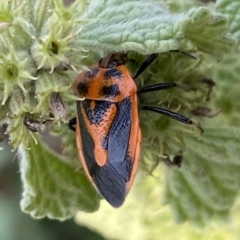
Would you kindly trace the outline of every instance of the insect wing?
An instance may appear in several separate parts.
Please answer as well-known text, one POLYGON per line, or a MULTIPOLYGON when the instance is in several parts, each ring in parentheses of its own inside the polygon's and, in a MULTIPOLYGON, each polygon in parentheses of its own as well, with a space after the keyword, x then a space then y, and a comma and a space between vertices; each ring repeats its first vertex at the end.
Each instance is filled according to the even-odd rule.
POLYGON ((132 117, 132 109, 131 100, 129 96, 123 100, 120 104, 118 109, 118 113, 112 126, 108 136, 108 160, 110 163, 116 170, 121 177, 127 182, 129 181, 131 174, 133 162, 130 159, 132 158, 128 154, 129 141, 131 129, 132 117))
POLYGON ((104 198, 114 207, 119 207, 124 202, 127 192, 127 183, 131 175, 132 163, 128 154, 128 143, 131 129, 132 111, 130 97, 125 99, 120 103, 113 103, 105 101, 96 101, 94 109, 90 110, 90 100, 81 101, 77 102, 78 119, 77 134, 77 141, 83 166, 89 177, 94 183, 104 198), (104 117, 104 113, 111 111, 110 105, 116 105, 117 109, 116 114, 108 131, 100 140, 96 132, 92 132, 92 128, 99 126, 99 132, 103 129, 107 129, 108 123, 104 117), (101 167, 101 160, 97 159, 100 155, 93 150, 99 145, 99 140, 103 150, 106 150, 107 154, 107 161, 101 167))

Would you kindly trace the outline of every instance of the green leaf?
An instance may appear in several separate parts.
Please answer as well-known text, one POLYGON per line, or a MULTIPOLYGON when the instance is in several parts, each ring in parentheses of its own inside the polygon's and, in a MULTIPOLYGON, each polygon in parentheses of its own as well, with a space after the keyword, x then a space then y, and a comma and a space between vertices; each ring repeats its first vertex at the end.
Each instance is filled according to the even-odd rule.
POLYGON ((40 1, 36 1, 35 14, 34 13, 35 17, 36 31, 39 32, 44 24, 49 18, 51 16, 51 12, 54 5, 53 0, 42 0, 40 1))
POLYGON ((171 2, 167 0, 164 0, 164 1, 169 7, 172 11, 177 12, 181 12, 186 11, 193 7, 200 6, 201 6, 204 4, 198 0, 179 0, 171 1, 171 2))
MULTIPOLYGON (((195 52, 199 50, 212 54, 220 60, 223 53, 230 52, 235 44, 232 37, 227 34, 228 20, 225 16, 205 7, 194 8, 185 13, 172 13, 158 0, 107 0, 91 1, 87 10, 84 14, 76 7, 68 8, 69 12, 62 9, 61 4, 52 11, 44 11, 45 7, 51 8, 53 1, 48 2, 39 0, 36 6, 36 15, 40 8, 40 14, 26 25, 36 29, 42 29, 39 36, 39 31, 30 31, 29 28, 24 28, 25 21, 18 21, 17 30, 29 30, 23 33, 28 36, 18 43, 19 39, 19 34, 8 34, 12 41, 7 41, 3 36, 6 50, 10 42, 22 47, 27 46, 26 51, 37 50, 35 56, 40 57, 36 69, 36 76, 43 73, 49 74, 49 70, 57 73, 69 65, 73 68, 80 65, 87 48, 91 52, 104 54, 108 52, 136 51, 141 54, 147 54, 179 49, 195 52), (58 51, 52 51, 56 43, 60 47, 58 51), (70 19, 64 28, 60 19, 64 21, 70 19), (47 68, 39 71, 37 67, 47 68), (48 47, 43 51, 42 46, 48 47), (77 55, 75 50, 82 53, 77 55), (32 41, 37 47, 32 46, 32 41)), ((225 161, 230 159, 230 165, 225 168, 230 172, 233 155, 228 158, 230 143, 225 145, 225 141, 230 141, 230 130, 226 130, 222 136, 220 129, 207 130, 200 141, 189 137, 183 168, 179 170, 166 169, 167 178, 166 191, 165 203, 169 202, 173 207, 176 218, 180 221, 205 222, 214 214, 222 218, 227 215, 232 205, 238 190, 234 184, 233 190, 229 187, 234 179, 238 168, 233 168, 234 177, 231 181, 223 177, 224 184, 219 176, 215 177, 215 168, 217 164, 216 174, 222 171, 225 161), (184 173, 190 179, 192 184, 212 198, 209 207, 201 198, 196 200, 192 192, 180 194, 186 182, 184 173), (205 168, 205 173, 197 178, 191 171, 205 168), (197 217, 196 208, 200 205, 203 209, 203 213, 197 217), (213 182, 204 191, 206 178, 213 182), (204 154, 210 151, 213 154, 212 161, 204 154), (214 209, 213 200, 218 201, 217 196, 221 199, 214 209), (178 203, 177 198, 173 198, 174 194, 183 198, 178 203), (215 160, 215 155, 223 161, 215 160), (222 143, 215 146, 211 146, 218 142, 222 143), (188 206, 183 208, 184 202, 188 206)), ((97 209, 99 202, 99 196, 82 171, 77 171, 77 166, 52 152, 40 142, 38 146, 32 143, 30 152, 21 145, 21 172, 24 185, 23 199, 21 203, 23 210, 38 218, 46 216, 63 220, 73 216, 77 210, 91 212, 97 209)), ((151 217, 146 217, 147 213, 141 211, 148 206, 151 213, 159 212, 159 205, 160 193, 155 194, 154 200, 149 194, 149 187, 144 187, 135 192, 136 197, 129 209, 127 204, 120 210, 123 214, 120 226, 125 225, 127 230, 131 224, 124 217, 132 220, 138 216, 139 227, 135 229, 135 234, 141 234, 146 239, 150 239, 151 227, 147 230, 140 228, 144 219, 146 228, 151 217)), ((169 144, 175 146, 167 148, 176 151, 184 145, 182 130, 178 135, 179 139, 175 138, 171 131, 162 131, 163 122, 154 119, 154 124, 150 124, 150 117, 146 117, 146 123, 158 141, 147 141, 151 147, 142 149, 149 156, 153 154, 158 163, 161 153, 166 153, 166 149, 159 151, 163 143, 162 139, 170 139, 169 144)), ((185 70, 189 66, 188 73, 197 70, 198 62, 187 65, 188 61, 183 62, 174 58, 175 68, 172 68, 172 76, 167 70, 163 76, 166 81, 170 79, 175 81, 177 69, 182 75, 186 76, 185 70)), ((38 93, 38 81, 30 86, 32 97, 29 102, 39 102, 34 93, 38 93)), ((235 137, 231 143, 234 148, 231 152, 235 157, 239 155, 237 146, 239 138, 235 137)), ((145 177, 141 183, 151 182, 151 189, 158 189, 160 181, 147 181, 145 177)), ((67 108, 73 108, 74 100, 66 97, 67 108)), ((22 123, 23 114, 19 114, 18 122, 28 131, 22 123)), ((49 104, 46 108, 42 109, 38 114, 49 111, 49 104)), ((102 222, 104 214, 98 224, 100 227, 108 222, 102 222)), ((26 101, 20 109, 25 113, 26 101)), ((111 223, 113 215, 109 214, 107 220, 111 223)), ((9 96, 12 100, 17 93, 13 92, 9 96)), ((133 234, 126 233, 122 231, 122 235, 127 234, 133 238, 133 234)), ((126 201, 131 201, 132 191, 126 201)), ((70 148, 74 149, 74 141, 72 141, 70 148)), ((181 103, 174 108, 179 110, 181 103)), ((22 135, 16 134, 17 140, 22 135)), ((30 8, 24 8, 25 13, 30 8)), ((68 78, 70 84, 73 78, 68 78)), ((116 225, 110 229, 116 230, 116 225)), ((234 66, 228 65, 229 70, 234 66)), ((164 60, 166 65, 172 66, 164 60)), ((154 79, 159 82, 160 77, 154 79)), ((157 103, 161 103, 160 97, 157 103)), ((62 139, 66 132, 62 133, 62 139)), ((177 124, 171 123, 173 127, 177 124)), ((106 229, 109 230, 109 223, 106 229)), ((61 2, 57 0, 55 4, 61 2)), ((31 18, 31 13, 27 19, 31 18)), ((56 76, 51 71, 52 76, 56 76)), ((228 87, 226 92, 230 92, 228 87)), ((0 119, 5 119, 1 115, 0 119)), ((166 220, 162 218, 160 222, 166 220)), ((12 30, 12 26, 8 29, 12 30)))
POLYGON ((205 7, 195 8, 186 13, 171 13, 162 3, 151 0, 147 2, 143 0, 137 1, 130 1, 113 0, 109 1, 92 1, 89 6, 87 13, 81 17, 91 19, 83 27, 82 31, 79 38, 79 45, 98 51, 100 50, 108 52, 136 51, 142 54, 150 54, 156 52, 163 52, 176 49, 180 49, 184 44, 191 44, 200 50, 214 55, 219 59, 223 53, 229 52, 233 47, 234 41, 230 36, 226 35, 228 23, 227 19, 224 15, 212 11, 205 7))
POLYGON ((215 12, 211 12, 211 10, 205 7, 201 7, 197 8, 189 9, 188 15, 192 21, 189 21, 186 27, 185 37, 191 41, 199 50, 204 52, 209 53, 215 56, 219 59, 221 58, 223 53, 227 53, 231 50, 233 50, 234 42, 233 38, 227 34, 228 26, 228 19, 223 15, 219 13, 215 12))
POLYGON ((41 218, 46 217, 62 220, 73 217, 77 210, 89 212, 97 211, 99 204, 99 195, 91 184, 82 170, 77 169, 76 165, 57 155, 49 149, 39 140, 38 145, 31 143, 31 150, 27 150, 21 145, 19 149, 20 155, 20 170, 24 188, 21 203, 22 210, 29 213, 36 218, 41 218))
POLYGON ((207 224, 213 216, 222 219, 227 217, 237 197, 240 185, 240 163, 239 159, 240 153, 240 128, 229 127, 229 128, 206 128, 203 136, 199 139, 189 136, 186 141, 187 147, 187 151, 184 155, 184 161, 182 166, 179 170, 174 170, 167 168, 165 174, 166 178, 165 185, 165 204, 169 203, 178 222, 191 221, 198 224, 207 224))
POLYGON ((240 223, 239 220, 239 204, 234 207, 239 191, 240 179, 240 163, 239 159, 240 153, 240 128, 207 128, 200 140, 189 136, 187 144, 187 150, 184 156, 182 167, 178 169, 166 167, 161 164, 150 176, 143 176, 141 170, 138 174, 135 183, 128 196, 124 205, 118 210, 113 209, 104 201, 102 200, 100 210, 92 214, 83 213, 79 213, 76 218, 78 223, 89 227, 101 233, 107 238, 121 240, 171 239, 192 240, 216 239, 220 240, 231 239, 238 239, 240 223), (218 220, 226 219, 230 212, 233 224, 221 224, 220 228, 213 219, 218 220), (171 205, 162 206, 159 199, 163 197, 162 188, 163 181, 165 184, 165 193, 164 204, 168 203, 171 205), (196 223, 192 225, 187 223, 178 226, 174 221, 171 212, 179 222, 188 221, 196 223), (201 227, 205 224, 206 228, 201 227))
POLYGON ((217 123, 222 126, 235 126, 240 127, 240 120, 239 122, 240 115, 240 102, 238 101, 240 88, 240 84, 239 77, 240 73, 239 62, 239 53, 233 53, 225 56, 223 61, 219 63, 215 63, 211 60, 207 60, 213 67, 206 69, 206 75, 210 77, 215 81, 217 90, 212 96, 211 102, 216 106, 212 109, 221 109, 221 113, 220 113, 219 117, 212 119, 208 123, 215 127, 217 123))
POLYGON ((228 17, 229 21, 229 32, 235 37, 237 42, 237 46, 239 47, 240 35, 240 23, 239 25, 240 19, 240 11, 239 13, 240 5, 240 1, 236 0, 217 0, 216 3, 216 9, 221 12, 226 16, 228 17))

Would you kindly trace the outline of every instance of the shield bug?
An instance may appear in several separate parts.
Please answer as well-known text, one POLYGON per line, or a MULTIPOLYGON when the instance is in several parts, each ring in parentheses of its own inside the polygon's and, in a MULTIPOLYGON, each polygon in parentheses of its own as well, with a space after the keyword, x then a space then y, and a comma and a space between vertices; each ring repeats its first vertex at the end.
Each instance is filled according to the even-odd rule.
MULTIPOLYGON (((96 187, 102 196, 114 207, 118 207, 122 205, 132 185, 138 166, 140 156, 141 140, 141 133, 138 113, 139 109, 137 95, 142 93, 183 86, 176 83, 161 83, 143 87, 137 91, 137 87, 133 79, 137 78, 156 58, 158 54, 153 54, 145 60, 132 78, 125 64, 127 60, 127 55, 117 53, 109 55, 90 67, 90 71, 85 71, 79 74, 74 81, 73 88, 77 96, 85 99, 82 101, 77 101, 77 118, 70 120, 69 126, 72 130, 76 130, 76 140, 82 165, 87 175, 96 187)), ((186 124, 195 124, 190 119, 182 115, 169 110, 151 106, 140 106, 140 109, 152 111, 166 115, 186 124)))

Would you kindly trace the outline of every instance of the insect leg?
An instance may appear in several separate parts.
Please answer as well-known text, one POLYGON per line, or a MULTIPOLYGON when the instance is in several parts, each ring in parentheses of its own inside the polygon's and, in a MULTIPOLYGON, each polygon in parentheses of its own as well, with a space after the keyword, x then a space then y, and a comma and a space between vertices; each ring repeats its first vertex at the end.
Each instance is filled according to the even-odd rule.
POLYGON ((156 54, 151 54, 140 66, 136 72, 133 77, 133 79, 136 79, 139 75, 143 73, 146 68, 157 58, 158 54, 159 53, 154 53, 156 54))
POLYGON ((184 55, 194 59, 198 59, 196 57, 184 51, 178 50, 170 50, 170 52, 179 52, 184 55))
POLYGON ((76 116, 75 118, 70 119, 68 123, 68 125, 69 129, 70 129, 75 132, 76 131, 76 127, 75 126, 77 122, 76 116))
POLYGON ((159 108, 161 107, 145 106, 141 106, 141 107, 142 110, 146 110, 156 112, 167 116, 171 118, 181 122, 185 124, 196 125, 199 129, 202 135, 203 132, 203 129, 197 124, 192 121, 192 120, 185 116, 175 112, 171 111, 167 109, 159 108))
MULTIPOLYGON (((159 53, 153 53, 155 54, 151 54, 140 66, 136 72, 133 77, 133 79, 135 79, 144 72, 149 65, 157 58, 158 54, 159 53)), ((196 57, 186 52, 178 50, 170 50, 170 52, 178 52, 182 53, 182 54, 192 58, 194 59, 198 59, 196 57)))
POLYGON ((138 91, 138 94, 141 94, 142 93, 155 91, 167 89, 176 87, 179 88, 180 88, 186 91, 191 91, 195 90, 195 89, 185 85, 183 85, 176 83, 156 83, 158 84, 154 84, 146 86, 141 87, 138 91))

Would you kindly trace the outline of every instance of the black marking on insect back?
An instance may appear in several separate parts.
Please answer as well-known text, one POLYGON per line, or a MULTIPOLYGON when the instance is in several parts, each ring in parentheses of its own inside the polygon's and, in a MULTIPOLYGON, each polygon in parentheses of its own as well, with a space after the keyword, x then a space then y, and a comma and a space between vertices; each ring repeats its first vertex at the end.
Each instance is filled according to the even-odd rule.
POLYGON ((105 80, 113 78, 118 78, 120 80, 122 79, 123 75, 122 71, 118 70, 120 69, 114 68, 112 68, 108 70, 103 74, 105 75, 103 75, 105 80))
POLYGON ((100 69, 101 68, 97 67, 90 70, 91 71, 86 71, 86 74, 85 72, 84 76, 86 79, 91 79, 95 77, 97 75, 100 70, 100 69))
POLYGON ((86 95, 88 93, 89 85, 86 83, 79 82, 77 85, 77 91, 79 95, 86 95))
POLYGON ((113 103, 106 101, 85 100, 84 100, 82 103, 82 105, 89 121, 91 125, 92 124, 100 125, 101 123, 104 119, 105 115, 109 109, 111 105, 115 105, 115 103, 113 103), (95 103, 95 105, 93 109, 91 107, 91 102, 94 101, 95 103))
POLYGON ((132 106, 131 101, 129 96, 123 100, 119 105, 117 114, 108 135, 108 161, 124 179, 126 182, 129 181, 131 175, 132 165, 131 159, 129 158, 128 153, 129 139, 131 130, 132 114, 132 106))
POLYGON ((112 84, 114 85, 107 86, 103 86, 100 90, 100 94, 101 96, 105 96, 107 97, 114 96, 112 97, 119 95, 120 93, 119 86, 116 84, 112 84))
POLYGON ((95 146, 94 142, 87 128, 83 115, 81 105, 86 101, 78 101, 76 102, 77 106, 77 110, 79 125, 81 136, 79 136, 82 140, 82 146, 84 159, 86 163, 89 173, 93 166, 96 162, 93 150, 95 146))
POLYGON ((96 163, 92 168, 90 174, 93 180, 93 181, 101 194, 113 207, 120 207, 123 203, 125 199, 127 191, 126 188, 126 183, 113 166, 108 162, 103 166, 98 166, 96 163))

